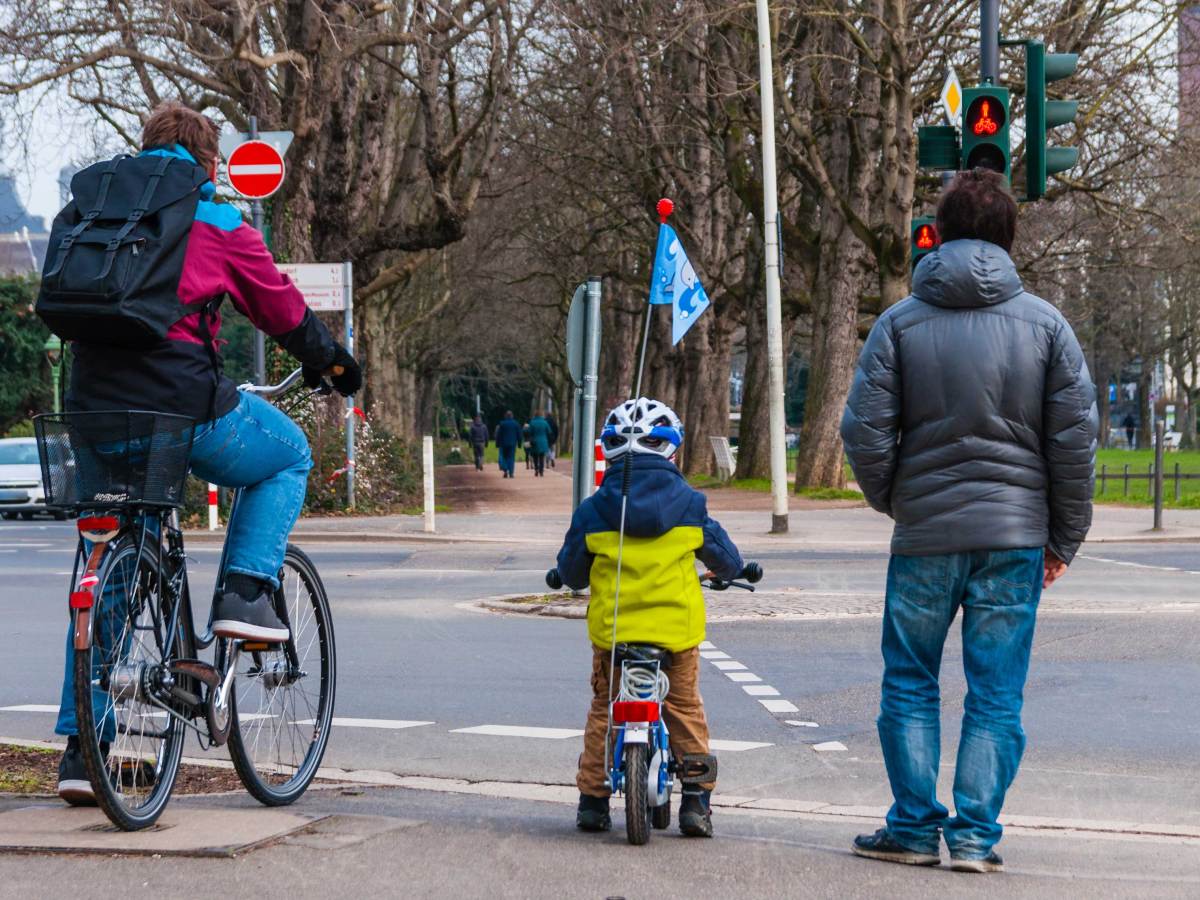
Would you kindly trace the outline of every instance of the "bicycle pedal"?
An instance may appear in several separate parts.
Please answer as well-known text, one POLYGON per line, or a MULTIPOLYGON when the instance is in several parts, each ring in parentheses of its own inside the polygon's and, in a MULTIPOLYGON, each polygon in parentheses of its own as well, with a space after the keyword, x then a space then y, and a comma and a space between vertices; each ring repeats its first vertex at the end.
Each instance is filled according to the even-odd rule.
POLYGON ((695 784, 711 782, 716 780, 718 768, 717 759, 714 754, 685 754, 679 762, 678 769, 680 780, 683 784, 695 784))
POLYGON ((259 642, 251 642, 243 641, 241 647, 242 650, 250 652, 261 652, 266 651, 280 647, 281 645, 277 643, 259 642))

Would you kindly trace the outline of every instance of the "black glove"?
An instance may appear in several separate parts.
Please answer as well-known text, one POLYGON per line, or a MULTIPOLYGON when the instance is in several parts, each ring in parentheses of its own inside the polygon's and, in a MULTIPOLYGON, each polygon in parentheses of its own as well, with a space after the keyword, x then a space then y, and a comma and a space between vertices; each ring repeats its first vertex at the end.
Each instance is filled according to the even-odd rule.
POLYGON ((336 350, 333 359, 328 366, 322 369, 304 364, 302 368, 302 377, 308 387, 317 389, 325 372, 335 367, 340 367, 343 371, 339 374, 330 376, 330 380, 334 388, 344 396, 351 396, 362 387, 362 374, 360 366, 351 354, 341 344, 335 344, 336 350))

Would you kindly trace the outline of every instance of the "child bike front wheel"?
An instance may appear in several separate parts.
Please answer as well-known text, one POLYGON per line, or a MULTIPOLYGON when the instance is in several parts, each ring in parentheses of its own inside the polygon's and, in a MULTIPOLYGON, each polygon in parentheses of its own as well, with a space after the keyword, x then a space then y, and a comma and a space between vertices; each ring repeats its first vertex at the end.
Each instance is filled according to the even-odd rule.
POLYGON ((651 817, 647 794, 648 748, 641 744, 634 744, 625 746, 624 755, 624 783, 626 830, 629 843, 633 845, 645 845, 649 840, 651 828, 651 817))

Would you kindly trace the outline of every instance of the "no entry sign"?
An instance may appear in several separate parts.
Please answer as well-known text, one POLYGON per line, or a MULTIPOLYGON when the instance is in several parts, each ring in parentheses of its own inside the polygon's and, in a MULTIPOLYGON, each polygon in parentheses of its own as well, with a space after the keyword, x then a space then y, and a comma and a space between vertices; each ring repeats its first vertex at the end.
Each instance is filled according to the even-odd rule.
POLYGON ((250 199, 261 199, 272 195, 281 186, 284 176, 284 166, 283 157, 276 148, 262 141, 252 140, 240 144, 228 155, 227 172, 230 185, 241 195, 250 199))

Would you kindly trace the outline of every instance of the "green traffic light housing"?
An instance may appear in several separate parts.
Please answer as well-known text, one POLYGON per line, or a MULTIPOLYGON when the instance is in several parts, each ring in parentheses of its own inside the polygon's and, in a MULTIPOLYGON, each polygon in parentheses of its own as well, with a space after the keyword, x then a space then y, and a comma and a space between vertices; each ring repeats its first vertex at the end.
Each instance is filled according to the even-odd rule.
POLYGON ((1026 43, 1026 86, 1025 106, 1026 126, 1026 161, 1027 199, 1039 199, 1045 194, 1048 175, 1068 170, 1075 166, 1078 160, 1078 149, 1073 147, 1047 147, 1047 129, 1067 124, 1075 119, 1078 109, 1077 100, 1048 100, 1046 94, 1046 84, 1067 78, 1075 72, 1078 61, 1078 53, 1046 53, 1044 42, 1030 39, 1026 43))
POLYGON ((1008 180, 1011 176, 1009 122, 1009 93, 1007 89, 990 85, 964 89, 963 94, 961 168, 967 170, 982 168, 998 172, 1008 180))
POLYGON ((914 268, 921 258, 937 249, 941 242, 936 227, 935 218, 930 216, 913 217, 911 226, 910 257, 911 263, 914 268))

